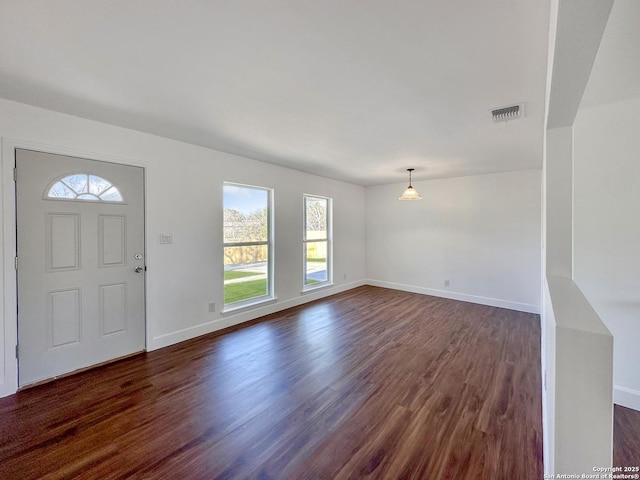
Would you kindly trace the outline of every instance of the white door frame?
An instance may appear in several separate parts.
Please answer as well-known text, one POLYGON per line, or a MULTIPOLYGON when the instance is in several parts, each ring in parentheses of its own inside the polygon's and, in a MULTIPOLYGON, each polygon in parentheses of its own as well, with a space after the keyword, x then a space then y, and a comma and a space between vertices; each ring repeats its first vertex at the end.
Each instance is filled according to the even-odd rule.
MULTIPOLYGON (((14 180, 15 154, 16 149, 36 150, 41 152, 82 158, 140 167, 144 170, 143 178, 144 186, 144 207, 145 255, 145 264, 149 266, 146 205, 148 201, 147 194, 147 182, 148 164, 138 161, 114 155, 94 152, 25 140, 6 138, 2 139, 1 159, 2 195, 0 199, 0 209, 3 214, 3 220, 1 225, 3 242, 0 260, 0 294, 4 308, 0 315, 0 342, 4 343, 4 358, 0 358, 0 398, 14 393, 18 390, 18 365, 16 351, 18 339, 17 328, 18 324, 17 309, 17 275, 14 265, 17 248, 16 241, 16 188, 14 180)), ((148 273, 147 273, 144 298, 145 324, 145 351, 149 348, 150 329, 146 316, 147 308, 146 302, 148 287, 148 273)))

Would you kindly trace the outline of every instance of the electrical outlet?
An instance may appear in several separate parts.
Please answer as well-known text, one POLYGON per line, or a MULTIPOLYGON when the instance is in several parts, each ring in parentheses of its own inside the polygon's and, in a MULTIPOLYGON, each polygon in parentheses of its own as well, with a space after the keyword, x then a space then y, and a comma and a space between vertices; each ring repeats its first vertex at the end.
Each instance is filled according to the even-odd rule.
POLYGON ((444 285, 445 287, 449 287, 450 285, 450 280, 444 280, 444 285))
POLYGON ((215 312, 215 302, 209 302, 208 307, 208 309, 210 313, 215 312))

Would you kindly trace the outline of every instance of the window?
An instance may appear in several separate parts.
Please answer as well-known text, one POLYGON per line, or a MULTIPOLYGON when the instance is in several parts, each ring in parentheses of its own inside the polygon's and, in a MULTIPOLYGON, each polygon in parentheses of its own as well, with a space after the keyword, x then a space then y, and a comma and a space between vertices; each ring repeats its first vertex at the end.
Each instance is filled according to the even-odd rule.
POLYGON ((328 284, 332 282, 331 267, 331 199, 317 196, 305 195, 304 200, 304 289, 314 288, 328 284))
POLYGON ((107 180, 101 177, 95 175, 84 173, 79 173, 68 175, 54 183, 49 189, 46 195, 46 199, 63 200, 98 201, 117 203, 123 203, 124 200, 118 189, 107 180))
POLYGON ((223 188, 224 230, 224 305, 233 308, 256 303, 273 298, 272 273, 272 243, 271 220, 272 189, 225 183, 223 188))

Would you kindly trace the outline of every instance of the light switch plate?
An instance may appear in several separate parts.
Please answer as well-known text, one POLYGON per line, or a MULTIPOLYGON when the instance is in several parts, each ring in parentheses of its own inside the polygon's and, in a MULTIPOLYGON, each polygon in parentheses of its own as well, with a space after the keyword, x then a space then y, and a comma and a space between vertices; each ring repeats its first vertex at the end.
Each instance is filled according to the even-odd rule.
POLYGON ((160 244, 172 244, 173 238, 173 237, 172 233, 161 233, 160 236, 160 244))

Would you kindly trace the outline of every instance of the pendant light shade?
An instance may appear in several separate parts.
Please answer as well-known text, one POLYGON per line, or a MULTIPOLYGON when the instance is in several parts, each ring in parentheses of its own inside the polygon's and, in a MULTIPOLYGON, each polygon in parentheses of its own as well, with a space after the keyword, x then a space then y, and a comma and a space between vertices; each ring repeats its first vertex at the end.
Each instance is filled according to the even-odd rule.
POLYGON ((404 192, 399 198, 399 200, 420 200, 423 198, 419 194, 414 188, 411 183, 411 172, 415 169, 411 168, 406 169, 409 173, 409 185, 404 192))

